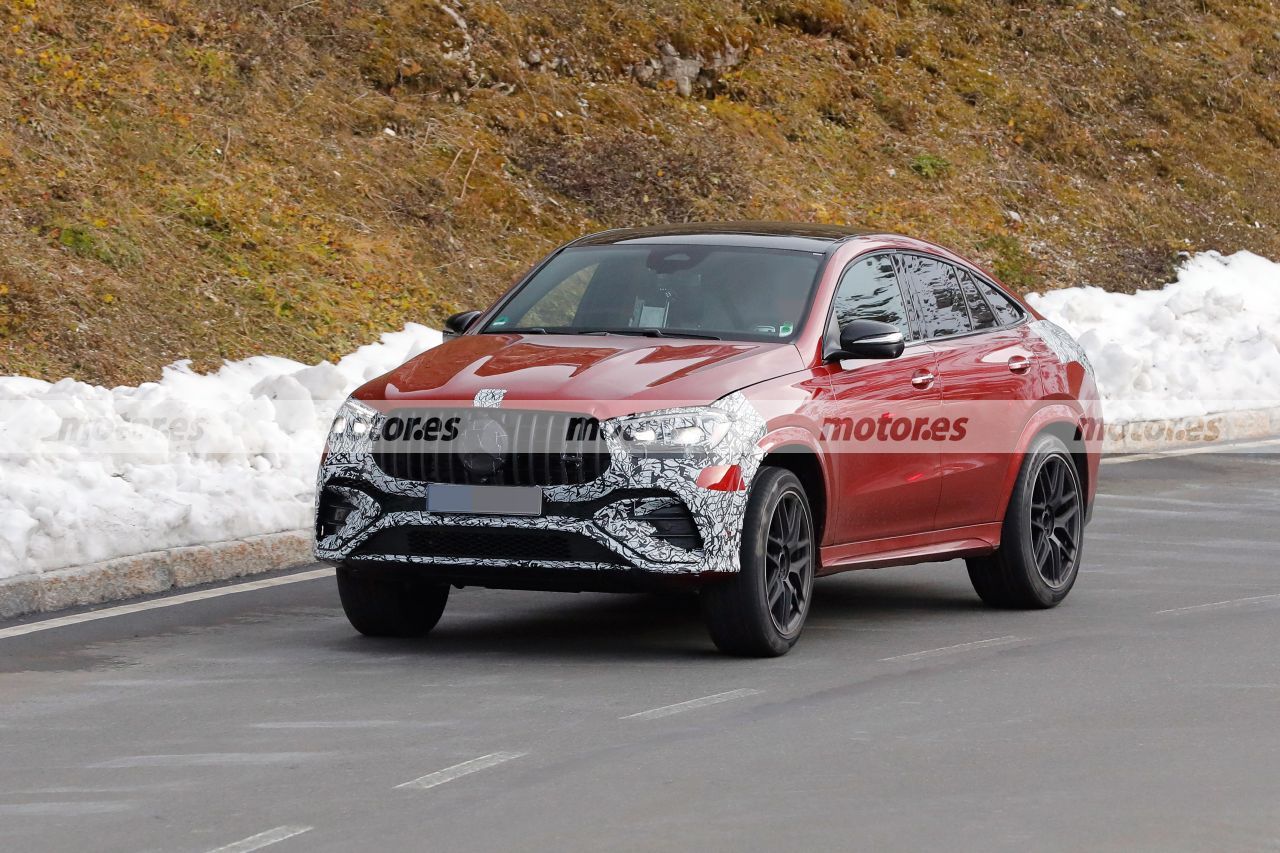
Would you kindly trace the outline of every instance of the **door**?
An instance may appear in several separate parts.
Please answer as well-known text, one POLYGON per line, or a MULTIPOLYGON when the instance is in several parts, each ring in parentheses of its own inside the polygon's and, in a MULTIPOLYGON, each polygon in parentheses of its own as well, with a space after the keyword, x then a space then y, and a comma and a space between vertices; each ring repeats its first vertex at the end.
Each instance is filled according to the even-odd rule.
POLYGON ((828 364, 832 400, 822 429, 825 446, 835 474, 835 491, 827 539, 829 544, 844 544, 924 532, 933 528, 941 486, 940 455, 934 442, 919 439, 921 425, 931 424, 942 413, 934 353, 912 322, 889 253, 856 259, 844 271, 835 298, 829 333, 838 341, 838 326, 860 318, 892 323, 901 329, 909 342, 902 356, 887 360, 867 359, 845 360, 828 364))
POLYGON ((954 426, 952 439, 940 445, 942 482, 936 525, 939 530, 997 521, 1001 516, 1003 487, 1023 425, 1029 417, 1036 395, 1033 351, 1026 346, 1027 324, 1004 324, 980 290, 980 281, 971 270, 935 259, 924 259, 916 268, 919 274, 914 280, 926 313, 937 319, 930 336, 935 353, 944 413, 954 426))

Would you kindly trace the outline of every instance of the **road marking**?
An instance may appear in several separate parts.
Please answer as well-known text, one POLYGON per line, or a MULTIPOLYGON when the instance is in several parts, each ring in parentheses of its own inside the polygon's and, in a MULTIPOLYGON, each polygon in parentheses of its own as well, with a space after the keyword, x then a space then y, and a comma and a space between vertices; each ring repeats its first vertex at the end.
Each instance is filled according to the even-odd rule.
POLYGON ((1156 615, 1189 613, 1215 609, 1223 609, 1256 602, 1280 599, 1280 593, 1230 600, 1190 606, 1169 609, 1158 611, 1156 615))
POLYGON ((54 802, 12 803, 0 804, 0 815, 49 817, 62 818, 98 815, 133 810, 137 808, 136 804, 125 801, 82 801, 54 802))
MULTIPOLYGON (((249 724, 251 728, 270 729, 356 729, 407 725, 407 723, 391 720, 335 720, 331 721, 288 721, 262 722, 249 724)), ((415 725, 440 725, 440 723, 418 723, 415 725)))
POLYGON ((307 832, 311 831, 314 827, 306 826, 290 826, 286 825, 262 832, 236 842, 214 849, 209 853, 249 853, 307 832))
POLYGON ((241 753, 230 752, 226 753, 158 754, 127 756, 89 765, 88 769, 114 769, 158 767, 262 766, 285 763, 300 763, 307 760, 334 754, 327 752, 255 752, 241 753))
POLYGON ((761 691, 753 689, 738 689, 708 696, 624 716, 618 719, 628 719, 649 720, 668 716, 737 699, 759 694, 761 691))
POLYGON ((881 659, 882 662, 891 661, 912 661, 935 656, 939 656, 976 649, 1005 645, 1022 641, 1020 637, 1013 636, 999 637, 928 650, 894 656, 881 659))
POLYGON ((237 593, 248 592, 316 579, 333 575, 333 568, 324 568, 261 580, 186 593, 132 604, 113 607, 0 629, 0 639, 14 637, 113 617, 200 601, 237 593))
POLYGON ((430 789, 465 776, 527 755, 527 753, 498 752, 470 760, 423 776, 394 787, 398 788, 430 789))

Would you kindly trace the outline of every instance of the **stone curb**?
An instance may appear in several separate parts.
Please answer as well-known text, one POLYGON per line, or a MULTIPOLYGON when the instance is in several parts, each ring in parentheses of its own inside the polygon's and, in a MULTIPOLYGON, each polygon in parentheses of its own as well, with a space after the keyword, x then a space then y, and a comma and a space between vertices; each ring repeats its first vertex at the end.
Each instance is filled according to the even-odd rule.
MULTIPOLYGON (((108 602, 277 570, 313 562, 313 535, 309 528, 139 554, 77 567, 15 577, 0 582, 0 619, 108 602)), ((1102 451, 1108 455, 1147 453, 1190 448, 1210 449, 1230 443, 1268 439, 1280 436, 1280 408, 1215 413, 1203 416, 1129 422, 1121 428, 1108 428, 1102 451)))
POLYGON ((1262 440, 1280 437, 1280 407, 1220 412, 1188 417, 1128 422, 1123 424, 1107 425, 1102 452, 1107 455, 1145 453, 1196 448, 1211 450, 1227 444, 1262 440))
POLYGON ((81 566, 16 577, 0 581, 0 619, 130 598, 266 572, 313 562, 313 535, 309 528, 261 535, 247 538, 150 552, 81 566))

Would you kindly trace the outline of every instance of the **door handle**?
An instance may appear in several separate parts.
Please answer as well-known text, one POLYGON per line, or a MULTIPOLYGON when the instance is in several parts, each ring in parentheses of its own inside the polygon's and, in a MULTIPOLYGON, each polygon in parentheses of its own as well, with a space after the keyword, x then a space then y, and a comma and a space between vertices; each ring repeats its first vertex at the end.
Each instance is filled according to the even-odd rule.
POLYGON ((1031 366, 1031 361, 1027 358, 1023 356, 1014 356, 1009 359, 1008 364, 1009 369, 1012 373, 1019 374, 1023 374, 1027 373, 1031 366))
POLYGON ((936 378, 935 374, 925 369, 920 369, 915 372, 911 379, 911 384, 918 389, 926 389, 930 387, 936 378))

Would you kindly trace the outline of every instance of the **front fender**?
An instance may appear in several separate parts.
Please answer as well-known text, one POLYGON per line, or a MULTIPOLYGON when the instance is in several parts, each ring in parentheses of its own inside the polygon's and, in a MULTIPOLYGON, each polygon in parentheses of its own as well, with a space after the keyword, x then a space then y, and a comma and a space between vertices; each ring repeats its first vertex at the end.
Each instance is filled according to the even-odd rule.
POLYGON ((759 442, 759 446, 766 455, 781 448, 794 446, 801 447, 818 456, 825 469, 826 463, 818 443, 817 437, 810 430, 797 426, 790 426, 773 430, 765 435, 759 442))

